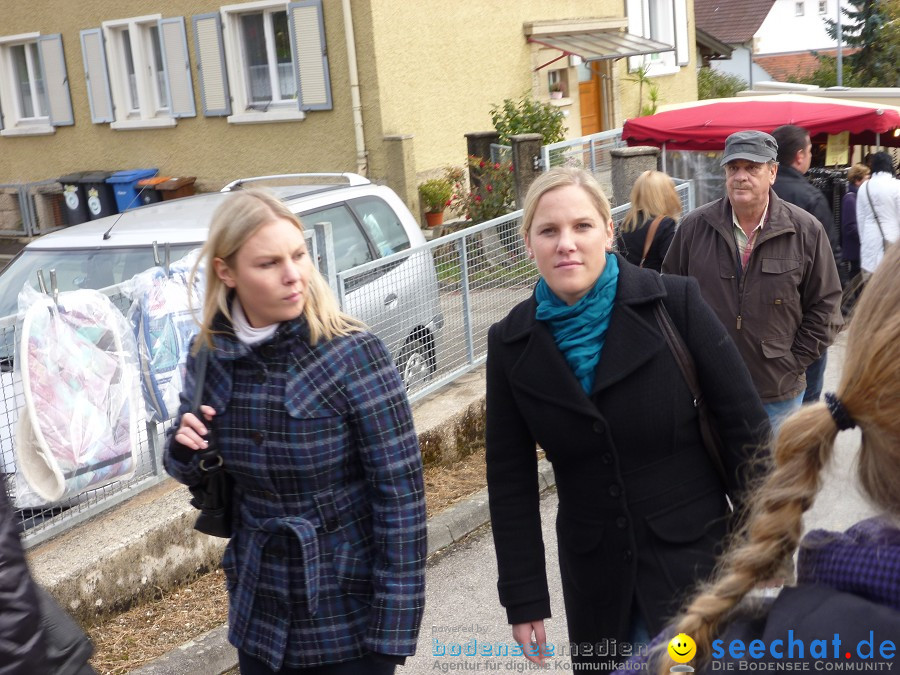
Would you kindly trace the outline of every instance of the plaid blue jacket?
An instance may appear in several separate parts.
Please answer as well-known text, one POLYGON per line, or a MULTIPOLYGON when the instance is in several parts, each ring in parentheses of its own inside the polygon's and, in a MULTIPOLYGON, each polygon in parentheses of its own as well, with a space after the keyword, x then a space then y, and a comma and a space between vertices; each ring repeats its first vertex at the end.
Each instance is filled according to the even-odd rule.
MULTIPOLYGON (((267 663, 273 670, 316 666, 358 658, 369 652, 398 656, 413 655, 423 611, 426 546, 426 522, 421 456, 403 383, 382 342, 369 332, 359 332, 310 347, 307 325, 302 318, 281 325, 271 340, 250 347, 237 340, 231 331, 215 336, 216 348, 208 363, 203 401, 218 411, 211 426, 227 470, 234 478, 234 534, 225 551, 223 565, 229 592, 229 641, 239 649, 267 663)), ((195 453, 171 439, 164 458, 166 470, 181 483, 195 485, 201 480, 195 453)), ((194 359, 190 356, 179 416, 188 410, 194 389, 194 359)))

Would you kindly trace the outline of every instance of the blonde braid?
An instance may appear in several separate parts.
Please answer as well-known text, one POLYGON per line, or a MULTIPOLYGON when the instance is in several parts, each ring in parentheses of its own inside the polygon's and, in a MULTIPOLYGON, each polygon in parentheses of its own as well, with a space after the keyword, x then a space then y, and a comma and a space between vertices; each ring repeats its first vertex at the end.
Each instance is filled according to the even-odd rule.
MULTIPOLYGON (((684 632, 696 641, 698 665, 703 666, 710 658, 711 644, 725 618, 759 582, 775 577, 782 562, 797 549, 802 533, 802 514, 810 508, 821 486, 821 470, 832 458, 838 426, 824 403, 802 407, 784 422, 774 445, 775 468, 751 502, 749 518, 721 562, 714 577, 689 604, 675 623, 675 633, 684 632)), ((861 428, 862 439, 858 462, 858 477, 864 494, 888 515, 900 517, 900 281, 900 244, 893 244, 888 251, 860 297, 851 323, 837 398, 852 421, 861 428)), ((667 673, 672 664, 662 648, 652 656, 659 659, 659 674, 667 673)))
MULTIPOLYGON (((802 534, 802 515, 810 508, 821 485, 821 470, 831 458, 837 430, 825 404, 816 404, 803 408, 784 422, 774 448, 775 469, 765 481, 751 504, 747 522, 735 536, 733 544, 723 558, 713 578, 690 603, 676 623, 675 633, 685 633, 694 639, 697 648, 695 663, 701 666, 710 658, 711 644, 721 622, 760 581, 775 578, 784 563, 796 550, 802 534)), ((659 674, 668 673, 673 663, 666 655, 659 663, 659 674)))

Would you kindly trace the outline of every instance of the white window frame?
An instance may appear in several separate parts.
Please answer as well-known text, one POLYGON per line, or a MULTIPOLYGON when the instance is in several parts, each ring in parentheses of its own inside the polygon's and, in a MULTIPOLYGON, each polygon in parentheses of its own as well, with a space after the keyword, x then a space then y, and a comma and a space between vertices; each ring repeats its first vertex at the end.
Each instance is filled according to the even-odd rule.
MULTIPOLYGON (((158 105, 158 78, 153 61, 152 28, 157 27, 162 15, 154 14, 125 19, 105 21, 101 25, 106 44, 110 88, 114 104, 115 120, 111 124, 112 129, 125 129, 167 127, 174 127, 178 120, 171 114, 171 95, 166 91, 168 106, 161 109, 158 105), (124 33, 127 29, 135 72, 135 87, 138 100, 137 108, 132 108, 129 90, 128 75, 125 70, 124 49, 124 33)), ((157 40, 156 49, 162 49, 157 40)))
POLYGON ((627 0, 626 4, 628 11, 628 31, 637 35, 675 46, 676 50, 629 58, 629 70, 633 71, 645 64, 649 66, 647 74, 651 77, 678 73, 681 67, 687 64, 690 52, 687 43, 687 20, 684 0, 627 0), (665 30, 654 33, 652 19, 655 15, 650 9, 663 8, 667 13, 665 30))
MULTIPOLYGON (((259 0, 255 2, 220 7, 223 29, 224 47, 233 114, 227 117, 227 121, 234 124, 276 122, 305 120, 306 113, 298 109, 296 100, 292 99, 277 103, 273 102, 266 110, 253 110, 249 101, 241 22, 241 15, 260 12, 287 11, 288 4, 287 0, 259 0)), ((265 30, 270 33, 270 22, 264 22, 265 30)))
MULTIPOLYGON (((0 135, 5 136, 28 135, 49 135, 55 133, 55 128, 51 125, 49 110, 42 111, 43 115, 27 117, 22 113, 22 105, 17 86, 14 60, 11 48, 23 45, 34 45, 37 51, 37 39, 41 37, 40 33, 36 32, 0 37, 0 102, 2 102, 3 126, 0 135)), ((44 83, 45 99, 47 95, 47 83, 40 62, 34 64, 30 54, 30 50, 26 49, 26 56, 30 70, 38 69, 44 83)), ((39 102, 33 79, 30 81, 34 106, 39 102)))
POLYGON ((801 17, 805 15, 805 0, 795 0, 795 17, 801 17))

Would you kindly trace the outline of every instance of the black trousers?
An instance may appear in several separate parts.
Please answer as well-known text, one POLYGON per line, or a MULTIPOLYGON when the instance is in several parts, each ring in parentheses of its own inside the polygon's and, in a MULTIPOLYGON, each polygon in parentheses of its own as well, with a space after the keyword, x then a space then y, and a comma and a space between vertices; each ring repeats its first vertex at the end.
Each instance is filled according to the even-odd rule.
POLYGON ((271 675, 275 672, 279 675, 393 675, 395 671, 395 665, 366 656, 351 661, 307 668, 283 668, 278 671, 273 671, 263 662, 239 650, 239 671, 241 675, 271 675))

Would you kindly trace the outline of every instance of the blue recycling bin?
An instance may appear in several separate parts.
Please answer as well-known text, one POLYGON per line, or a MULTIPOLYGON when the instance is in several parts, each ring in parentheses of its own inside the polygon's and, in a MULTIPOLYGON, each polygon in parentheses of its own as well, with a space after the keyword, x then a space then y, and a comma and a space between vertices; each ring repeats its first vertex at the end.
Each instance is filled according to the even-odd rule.
POLYGON ((141 188, 137 186, 138 181, 155 176, 159 170, 155 168, 148 168, 144 169, 124 170, 113 173, 106 181, 113 188, 116 204, 120 212, 139 207, 145 205, 140 196, 141 188))

